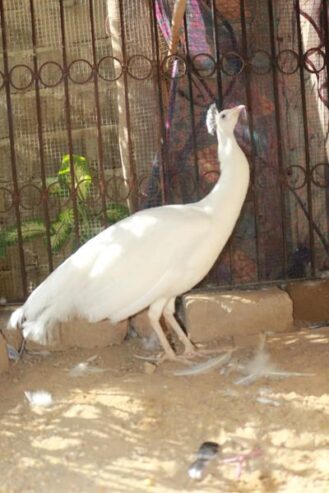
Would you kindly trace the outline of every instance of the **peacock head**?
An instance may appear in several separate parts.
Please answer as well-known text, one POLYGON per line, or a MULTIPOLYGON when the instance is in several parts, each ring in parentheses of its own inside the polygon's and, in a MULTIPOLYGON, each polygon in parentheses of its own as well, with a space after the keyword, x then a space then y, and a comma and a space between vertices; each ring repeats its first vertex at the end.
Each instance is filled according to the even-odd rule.
POLYGON ((240 105, 233 108, 223 110, 219 112, 215 104, 212 104, 208 110, 207 115, 207 120, 206 120, 208 132, 213 135, 217 132, 226 135, 231 135, 233 132, 239 118, 241 111, 246 109, 245 105, 240 105))

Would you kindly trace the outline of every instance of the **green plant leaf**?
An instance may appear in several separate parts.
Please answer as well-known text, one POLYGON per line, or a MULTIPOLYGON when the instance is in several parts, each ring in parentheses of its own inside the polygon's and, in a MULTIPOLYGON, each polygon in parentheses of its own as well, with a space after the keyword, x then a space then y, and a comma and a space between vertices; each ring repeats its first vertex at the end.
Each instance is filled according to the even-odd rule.
POLYGON ((101 221, 95 218, 91 218, 93 219, 89 221, 84 221, 80 226, 80 239, 82 243, 84 243, 96 235, 102 230, 102 226, 101 221))
POLYGON ((55 196, 62 198, 65 198, 69 196, 69 190, 67 186, 63 186, 63 183, 61 183, 58 176, 51 176, 46 178, 46 183, 49 194, 55 196))
POLYGON ((113 224, 125 218, 125 217, 129 216, 129 210, 127 206, 121 204, 111 203, 113 204, 109 204, 106 210, 106 215, 109 222, 109 224, 113 224))
MULTIPOLYGON (((33 219, 29 220, 26 220, 21 223, 21 227, 22 237, 23 241, 28 241, 38 237, 42 236, 46 233, 46 229, 45 225, 43 221, 39 219, 33 219)), ((5 256, 7 247, 14 245, 18 243, 18 236, 17 225, 13 225, 1 231, 0 236, 0 256, 3 257, 5 256)))
POLYGON ((58 253, 60 250, 67 242, 70 238, 73 227, 74 221, 74 216, 72 208, 67 208, 60 212, 56 219, 56 221, 52 223, 51 228, 52 232, 50 240, 53 253, 58 253))
MULTIPOLYGON (((90 173, 89 165, 87 159, 83 156, 72 154, 72 160, 74 172, 74 186, 77 190, 78 196, 81 201, 86 200, 90 192, 90 187, 92 183, 92 177, 90 173)), ((58 172, 59 183, 66 189, 70 189, 72 180, 71 175, 70 154, 65 154, 62 159, 61 166, 58 172)))

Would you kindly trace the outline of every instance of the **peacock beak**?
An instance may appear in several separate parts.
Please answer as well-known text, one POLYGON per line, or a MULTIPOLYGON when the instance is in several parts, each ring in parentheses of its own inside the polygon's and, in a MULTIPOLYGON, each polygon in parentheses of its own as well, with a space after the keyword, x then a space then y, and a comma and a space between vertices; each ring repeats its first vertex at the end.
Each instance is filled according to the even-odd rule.
POLYGON ((246 118, 247 110, 247 109, 245 105, 240 105, 235 108, 238 114, 238 119, 242 114, 244 118, 245 116, 246 118))

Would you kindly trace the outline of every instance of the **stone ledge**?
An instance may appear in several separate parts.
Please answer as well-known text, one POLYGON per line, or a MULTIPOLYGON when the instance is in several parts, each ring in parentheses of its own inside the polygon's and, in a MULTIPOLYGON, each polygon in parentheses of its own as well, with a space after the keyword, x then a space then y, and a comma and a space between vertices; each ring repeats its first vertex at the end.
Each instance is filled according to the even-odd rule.
MULTIPOLYGON (((60 351, 75 347, 84 349, 91 348, 100 348, 112 345, 120 344, 126 336, 128 331, 128 322, 124 321, 116 325, 112 325, 110 321, 106 320, 98 323, 90 323, 84 320, 76 319, 61 324, 53 330, 53 335, 52 342, 46 346, 38 344, 32 341, 27 341, 27 349, 32 350, 39 350, 60 351)), ((0 312, 0 324, 7 341, 17 349, 19 349, 22 339, 20 331, 16 330, 9 330, 5 329, 10 315, 13 310, 8 307, 0 312)))
POLYGON ((237 290, 221 292, 197 291, 183 296, 183 313, 187 331, 193 342, 204 342, 228 336, 251 335, 265 331, 278 332, 286 332, 294 329, 292 301, 287 293, 278 288, 268 288, 256 290, 237 290))
POLYGON ((0 333, 0 374, 9 370, 9 362, 7 350, 7 345, 4 337, 0 333))
POLYGON ((293 305, 293 314, 295 322, 301 321, 304 322, 321 322, 329 320, 329 279, 323 279, 325 280, 307 281, 298 282, 287 284, 284 288, 291 297, 293 305))

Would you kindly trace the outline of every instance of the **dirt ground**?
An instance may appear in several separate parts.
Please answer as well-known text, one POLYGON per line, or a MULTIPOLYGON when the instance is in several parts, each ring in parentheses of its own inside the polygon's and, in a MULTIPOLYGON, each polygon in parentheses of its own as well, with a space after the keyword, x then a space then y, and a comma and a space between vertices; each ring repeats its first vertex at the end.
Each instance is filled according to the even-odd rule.
MULTIPOLYGON (((308 372, 315 375, 273 379, 262 378, 246 387, 234 384, 241 376, 236 370, 226 373, 217 369, 205 375, 191 376, 173 376, 172 371, 182 366, 165 362, 151 374, 146 372, 151 368, 133 355, 147 353, 136 338, 124 342, 121 346, 90 351, 74 350, 63 353, 27 356, 12 368, 9 374, 0 376, 0 493, 27 492, 94 492, 99 493, 160 492, 250 492, 329 493, 329 328, 270 337, 266 345, 272 361, 281 371, 308 372), (216 441, 222 446, 222 454, 210 463, 201 481, 189 479, 188 469, 196 457, 196 452, 203 441, 216 441), (257 449, 261 455, 250 461, 238 479, 235 465, 222 463, 222 459, 241 452, 247 453, 257 449), (68 369, 96 354, 98 358, 92 363, 107 371, 76 377, 69 376, 68 369), (23 392, 45 390, 52 394, 55 403, 49 408, 31 407, 23 392)), ((240 362, 250 358, 250 348, 241 348, 235 354, 240 362)))

